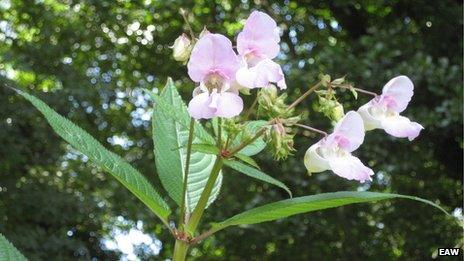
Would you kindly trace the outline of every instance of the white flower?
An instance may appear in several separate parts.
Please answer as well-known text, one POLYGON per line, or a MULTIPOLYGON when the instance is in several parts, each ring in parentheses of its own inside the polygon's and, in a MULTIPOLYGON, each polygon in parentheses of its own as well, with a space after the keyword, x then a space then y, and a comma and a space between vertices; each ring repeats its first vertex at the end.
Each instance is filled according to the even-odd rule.
POLYGON ((367 167, 356 157, 350 153, 355 150, 363 143, 365 134, 361 116, 356 112, 350 111, 338 122, 334 129, 333 133, 329 135, 310 147, 305 154, 304 161, 305 165, 309 172, 315 173, 327 170, 331 170, 338 176, 351 180, 357 180, 363 183, 367 180, 371 180, 371 176, 375 173, 371 169, 367 167))
POLYGON ((411 141, 417 137, 423 128, 423 126, 416 122, 412 122, 406 117, 400 115, 398 114, 405 110, 413 95, 413 91, 414 87, 412 82, 407 76, 399 76, 392 79, 383 87, 382 94, 369 102, 358 109, 359 113, 363 119, 365 128, 367 130, 378 129, 383 129, 390 135, 401 138, 406 137, 411 141))

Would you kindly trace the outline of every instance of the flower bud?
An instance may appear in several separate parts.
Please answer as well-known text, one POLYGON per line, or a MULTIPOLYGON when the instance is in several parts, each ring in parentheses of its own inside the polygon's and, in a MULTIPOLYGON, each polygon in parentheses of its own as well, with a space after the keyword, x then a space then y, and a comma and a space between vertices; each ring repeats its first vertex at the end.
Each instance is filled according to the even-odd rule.
POLYGON ((331 119, 336 122, 337 122, 342 118, 344 117, 345 113, 344 114, 344 109, 343 107, 340 103, 336 102, 336 106, 332 108, 332 115, 331 119))
POLYGON ((191 41, 185 33, 184 33, 176 39, 174 43, 171 47, 173 50, 173 56, 176 61, 185 62, 189 59, 191 51, 193 47, 191 41))
POLYGON ((236 122, 235 119, 227 119, 227 118, 223 120, 223 125, 222 125, 224 130, 229 136, 234 137, 238 134, 239 134, 241 130, 245 130, 243 131, 244 133, 246 129, 245 129, 244 125, 236 122))
POLYGON ((336 85, 341 84, 345 82, 345 76, 344 76, 340 78, 338 78, 332 81, 332 84, 336 85))
POLYGON ((288 134, 289 129, 285 127, 284 123, 278 120, 273 123, 271 128, 267 132, 265 137, 269 145, 268 147, 271 152, 276 160, 286 159, 295 149, 293 148, 294 143, 293 139, 294 135, 289 133, 288 134))
POLYGON ((322 72, 319 76, 319 78, 322 82, 322 86, 327 87, 328 87, 329 83, 330 85, 331 80, 331 76, 327 74, 322 74, 322 72))
POLYGON ((287 118, 291 116, 294 110, 288 110, 288 106, 285 101, 287 97, 286 93, 278 95, 277 89, 274 85, 270 85, 270 86, 263 89, 259 91, 258 96, 258 114, 266 117, 270 119, 277 118, 287 118))
POLYGON ((336 122, 337 121, 341 119, 344 115, 344 109, 342 105, 337 101, 332 99, 328 99, 324 97, 320 96, 319 97, 319 101, 316 108, 317 111, 321 112, 327 117, 331 120, 336 122))

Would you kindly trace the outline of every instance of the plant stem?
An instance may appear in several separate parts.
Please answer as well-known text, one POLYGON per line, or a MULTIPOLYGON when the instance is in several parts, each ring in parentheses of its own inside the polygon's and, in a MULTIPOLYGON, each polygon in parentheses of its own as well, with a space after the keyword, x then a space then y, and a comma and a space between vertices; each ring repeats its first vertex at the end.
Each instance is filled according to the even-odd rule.
POLYGON ((219 150, 221 151, 222 147, 222 119, 220 116, 218 119, 218 138, 217 145, 219 150))
POLYGON ((303 128, 317 133, 321 134, 325 136, 327 136, 329 135, 325 132, 316 128, 311 127, 306 125, 296 123, 295 125, 294 123, 295 126, 303 128))
MULTIPOLYGON (((229 153, 229 157, 233 156, 235 154, 251 143, 255 141, 257 139, 262 135, 263 135, 266 130, 266 128, 262 127, 255 135, 255 136, 247 141, 243 142, 237 147, 229 153)), ((314 85, 307 91, 290 105, 287 109, 287 113, 289 111, 297 105, 302 101, 310 94, 313 92, 322 85, 323 81, 320 81, 314 85)), ((254 100, 257 101, 257 100, 258 99, 254 100)))
POLYGON ((205 209, 206 205, 220 171, 223 164, 223 158, 218 154, 212 169, 206 185, 203 190, 199 200, 195 208, 187 225, 187 232, 191 233, 193 234, 197 227, 205 209))
POLYGON ((181 211, 179 219, 179 226, 183 232, 183 225, 186 222, 185 217, 186 202, 187 186, 189 170, 190 161, 191 155, 191 151, 193 139, 195 121, 192 117, 190 123, 188 142, 187 147, 187 154, 186 158, 184 175, 183 180, 183 194, 181 204, 181 211))
POLYGON ((313 92, 322 85, 322 81, 319 81, 318 83, 314 85, 307 91, 296 100, 287 108, 287 112, 289 111, 301 102, 310 94, 313 92))
POLYGON ((182 9, 181 7, 180 12, 187 26, 187 28, 189 31, 190 35, 192 39, 192 41, 195 41, 195 35, 190 24, 188 20, 187 13, 184 9, 182 9))
POLYGON ((376 97, 379 95, 373 92, 369 91, 359 88, 352 87, 344 85, 333 85, 333 87, 337 87, 345 89, 353 89, 357 91, 358 92, 374 96, 375 97, 376 97))
POLYGON ((227 150, 231 139, 230 140, 231 137, 229 133, 228 132, 227 137, 224 147, 224 150, 227 150))
POLYGON ((248 110, 246 112, 243 118, 245 122, 247 119, 248 121, 249 116, 250 116, 254 109, 254 108, 258 102, 258 93, 256 93, 256 96, 252 104, 248 110))
POLYGON ((184 241, 177 239, 175 243, 174 252, 172 260, 175 261, 184 261, 186 257, 188 249, 188 244, 184 241))
POLYGON ((263 135, 266 130, 265 126, 264 128, 263 126, 253 137, 248 140, 244 142, 243 142, 233 150, 229 153, 229 157, 233 157, 232 156, 237 153, 245 147, 253 142, 261 136, 263 135))
POLYGON ((202 241, 213 234, 219 230, 217 229, 209 229, 209 230, 203 233, 196 237, 188 243, 190 243, 192 245, 196 244, 202 241))

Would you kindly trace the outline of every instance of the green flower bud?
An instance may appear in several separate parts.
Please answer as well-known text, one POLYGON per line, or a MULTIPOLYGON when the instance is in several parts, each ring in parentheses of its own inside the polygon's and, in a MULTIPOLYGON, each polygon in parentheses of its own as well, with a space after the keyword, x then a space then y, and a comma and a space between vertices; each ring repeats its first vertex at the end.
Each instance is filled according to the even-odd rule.
POLYGON ((340 78, 338 78, 336 79, 331 82, 333 84, 342 84, 345 80, 345 76, 344 76, 340 78))
POLYGON ((319 97, 319 101, 315 109, 320 112, 321 112, 327 117, 333 121, 337 121, 343 117, 344 115, 344 110, 342 105, 337 101, 332 99, 328 99, 324 97, 320 96, 319 97))
POLYGON ((342 118, 344 117, 345 113, 344 114, 344 109, 342 105, 340 103, 336 102, 337 104, 336 106, 332 108, 331 118, 330 116, 329 118, 331 119, 336 122, 337 122, 342 118))
POLYGON ((234 137, 235 136, 244 128, 243 124, 238 123, 233 119, 224 119, 223 122, 222 127, 223 125, 223 130, 230 136, 234 137))
POLYGON ((327 74, 321 74, 320 73, 319 78, 322 82, 322 86, 327 87, 328 87, 329 83, 330 85, 331 80, 331 76, 327 74))
POLYGON ((269 130, 266 136, 269 146, 268 146, 276 160, 281 160, 287 158, 295 150, 293 146, 294 144, 293 139, 294 135, 288 133, 289 130, 286 128, 282 122, 279 121, 272 125, 272 126, 269 130))
POLYGON ((262 89, 258 94, 258 114, 264 116, 269 119, 278 118, 286 118, 291 116, 294 110, 288 110, 288 106, 286 103, 287 95, 286 93, 279 95, 277 89, 274 85, 270 86, 262 89))

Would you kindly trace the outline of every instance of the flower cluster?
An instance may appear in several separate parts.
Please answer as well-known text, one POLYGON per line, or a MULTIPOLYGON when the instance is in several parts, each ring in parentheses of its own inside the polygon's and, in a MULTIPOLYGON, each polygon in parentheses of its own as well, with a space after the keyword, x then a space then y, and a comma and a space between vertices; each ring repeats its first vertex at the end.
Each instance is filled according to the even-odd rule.
POLYGON ((187 65, 190 78, 199 85, 193 92, 193 97, 188 106, 188 110, 191 116, 196 119, 209 119, 215 117, 231 118, 238 115, 243 109, 243 102, 239 95, 239 90, 266 87, 275 82, 280 89, 286 89, 285 81, 281 66, 271 60, 276 57, 280 49, 279 43, 280 39, 278 28, 276 23, 269 15, 255 10, 248 18, 242 31, 237 38, 237 54, 233 49, 231 41, 226 37, 220 34, 204 33, 193 48, 187 65))
POLYGON ((304 162, 309 172, 319 172, 327 170, 331 170, 339 176, 351 180, 356 180, 363 182, 367 180, 371 180, 373 173, 371 169, 363 165, 359 159, 351 155, 351 152, 355 150, 363 143, 365 131, 382 128, 389 134, 393 136, 402 138, 407 137, 410 141, 416 138, 423 128, 420 124, 411 121, 405 117, 398 114, 405 110, 413 94, 414 87, 412 82, 407 76, 399 76, 392 79, 383 87, 382 94, 376 97, 358 109, 358 112, 350 111, 338 122, 334 129, 334 132, 310 147, 306 152, 304 162))
MULTIPOLYGON (((424 127, 399 114, 405 110, 413 95, 414 85, 407 76, 399 76, 392 79, 384 86, 381 95, 353 87, 349 84, 344 84, 344 77, 331 81, 329 75, 322 75, 320 83, 309 90, 308 94, 321 86, 326 90, 317 90, 319 101, 317 110, 335 122, 335 128, 331 134, 298 123, 302 117, 293 115, 295 106, 307 95, 305 94, 289 106, 285 104, 286 94, 278 95, 277 89, 283 90, 287 87, 281 66, 273 61, 280 51, 280 39, 278 26, 270 16, 262 12, 254 11, 246 21, 243 29, 237 36, 236 51, 230 40, 223 35, 211 33, 204 29, 199 38, 190 40, 184 35, 178 38, 173 47, 175 60, 187 62, 188 76, 198 85, 193 91, 193 97, 188 105, 188 112, 193 119, 210 119, 215 117, 232 118, 243 112, 243 101, 239 94, 257 88, 266 88, 257 93, 258 114, 265 116, 269 126, 265 135, 276 159, 284 159, 293 149, 293 136, 291 128, 299 126, 327 135, 308 149, 304 158, 304 163, 309 172, 321 172, 329 169, 342 178, 364 182, 370 180, 374 172, 351 153, 363 143, 366 131, 380 128, 390 135, 411 140, 415 139, 424 127), (349 89, 357 97, 357 91, 367 93, 376 96, 356 111, 344 112, 343 106, 337 101, 335 88, 349 89)), ((231 120, 235 132, 240 132, 240 125, 231 120)))

